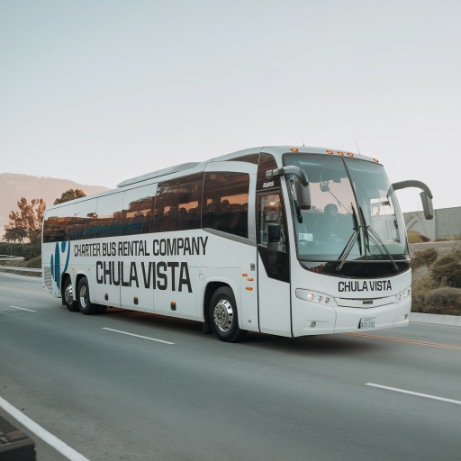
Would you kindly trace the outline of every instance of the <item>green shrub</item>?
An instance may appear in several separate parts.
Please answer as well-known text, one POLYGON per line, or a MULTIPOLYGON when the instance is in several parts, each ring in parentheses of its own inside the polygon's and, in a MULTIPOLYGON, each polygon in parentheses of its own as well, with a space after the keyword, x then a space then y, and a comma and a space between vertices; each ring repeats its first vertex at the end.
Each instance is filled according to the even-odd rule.
POLYGON ((432 290, 425 295, 422 311, 436 314, 451 315, 461 315, 461 289, 450 287, 443 287, 432 290))
POLYGON ((455 248, 451 253, 436 260, 431 267, 431 274, 434 281, 439 287, 448 286, 448 287, 461 288, 461 248, 455 248))
POLYGON ((437 250, 433 248, 430 248, 425 250, 416 252, 411 261, 411 265, 412 269, 416 269, 420 267, 426 265, 424 266, 430 267, 436 260, 438 256, 437 250))
POLYGON ((428 294, 432 290, 436 289, 438 287, 432 278, 430 274, 426 274, 417 280, 414 280, 412 284, 412 312, 427 312, 424 310, 425 304, 425 299, 428 294))
POLYGON ((36 268, 41 268, 41 255, 39 256, 37 256, 29 260, 25 261, 24 267, 36 268))
POLYGON ((17 256, 24 257, 25 260, 29 260, 38 256, 41 254, 41 248, 40 244, 33 244, 27 243, 23 244, 15 243, 0 242, 0 254, 2 255, 17 256))

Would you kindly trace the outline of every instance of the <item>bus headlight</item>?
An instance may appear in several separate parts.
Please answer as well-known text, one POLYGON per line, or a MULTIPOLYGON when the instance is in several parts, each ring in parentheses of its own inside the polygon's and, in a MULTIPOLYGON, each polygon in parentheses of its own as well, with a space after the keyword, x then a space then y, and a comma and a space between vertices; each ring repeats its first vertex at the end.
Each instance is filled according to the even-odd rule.
POLYGON ((313 302, 325 305, 330 305, 334 304, 332 297, 326 294, 311 290, 299 289, 298 287, 295 291, 296 297, 302 300, 313 302))
POLYGON ((401 302, 405 300, 411 296, 411 290, 412 289, 408 288, 407 289, 401 292, 396 295, 396 300, 397 302, 401 302))

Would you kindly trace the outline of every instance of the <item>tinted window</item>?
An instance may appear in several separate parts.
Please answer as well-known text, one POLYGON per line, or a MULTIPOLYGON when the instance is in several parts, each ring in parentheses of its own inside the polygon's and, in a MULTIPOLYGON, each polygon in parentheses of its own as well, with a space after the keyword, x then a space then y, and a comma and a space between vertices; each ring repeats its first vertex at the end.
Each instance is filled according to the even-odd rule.
POLYGON ((120 214, 117 218, 117 226, 121 227, 121 234, 128 235, 150 232, 152 232, 154 227, 153 216, 155 200, 154 190, 156 185, 149 185, 125 191, 123 204, 123 208, 120 214))
POLYGON ((69 240, 69 227, 73 218, 74 204, 61 207, 58 208, 46 213, 46 217, 44 222, 43 239, 44 242, 53 242, 65 240, 69 240))
POLYGON ((250 154, 235 158, 228 160, 231 161, 240 161, 255 164, 257 165, 258 163, 259 158, 259 154, 255 154, 250 154))
POLYGON ((123 193, 119 193, 100 197, 98 200, 96 218, 95 216, 94 226, 92 230, 92 237, 102 237, 120 235, 121 229, 118 221, 118 217, 121 212, 123 193))
POLYGON ((75 205, 74 216, 70 228, 70 239, 79 239, 92 238, 94 233, 93 226, 95 226, 97 219, 96 207, 97 203, 97 198, 87 200, 75 205))
POLYGON ((203 174, 196 174, 161 183, 158 188, 155 209, 155 217, 154 232, 195 229, 200 228, 200 206, 203 174))
POLYGON ((270 154, 261 154, 259 160, 258 170, 257 187, 258 190, 266 190, 273 187, 280 187, 280 179, 279 177, 271 179, 266 179, 266 171, 278 168, 274 157, 270 154))
POLYGON ((248 237, 248 206, 249 184, 249 175, 245 173, 227 172, 211 172, 205 174, 205 180, 203 204, 203 227, 215 229, 244 237, 248 237))

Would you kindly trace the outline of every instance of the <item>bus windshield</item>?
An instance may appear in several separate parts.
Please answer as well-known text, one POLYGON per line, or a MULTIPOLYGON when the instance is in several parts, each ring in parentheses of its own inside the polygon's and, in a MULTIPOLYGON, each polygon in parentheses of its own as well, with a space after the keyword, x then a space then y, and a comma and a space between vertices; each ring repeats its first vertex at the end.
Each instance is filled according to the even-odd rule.
MULTIPOLYGON (((303 170, 309 180, 310 208, 293 211, 296 244, 299 259, 306 261, 338 262, 338 270, 347 262, 370 260, 391 263, 408 259, 405 227, 401 213, 391 185, 382 165, 370 161, 353 158, 312 154, 286 154, 284 158, 284 166, 293 165, 303 170)), ((297 199, 292 195, 293 202, 297 199)))

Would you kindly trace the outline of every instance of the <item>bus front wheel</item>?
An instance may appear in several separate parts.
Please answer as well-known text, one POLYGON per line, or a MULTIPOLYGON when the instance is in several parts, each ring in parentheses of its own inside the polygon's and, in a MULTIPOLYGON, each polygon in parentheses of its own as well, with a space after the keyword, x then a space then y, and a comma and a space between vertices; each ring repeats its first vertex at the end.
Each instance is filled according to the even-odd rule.
POLYGON ((77 297, 78 303, 78 308, 80 312, 86 315, 91 315, 97 313, 98 309, 97 310, 97 305, 93 304, 90 300, 89 291, 88 280, 84 277, 79 280, 78 285, 77 297))
POLYGON ((220 287, 214 292, 209 305, 209 322, 214 333, 219 340, 227 342, 237 342, 243 340, 246 334, 246 331, 239 329, 237 308, 235 298, 232 291, 229 287, 220 287))

